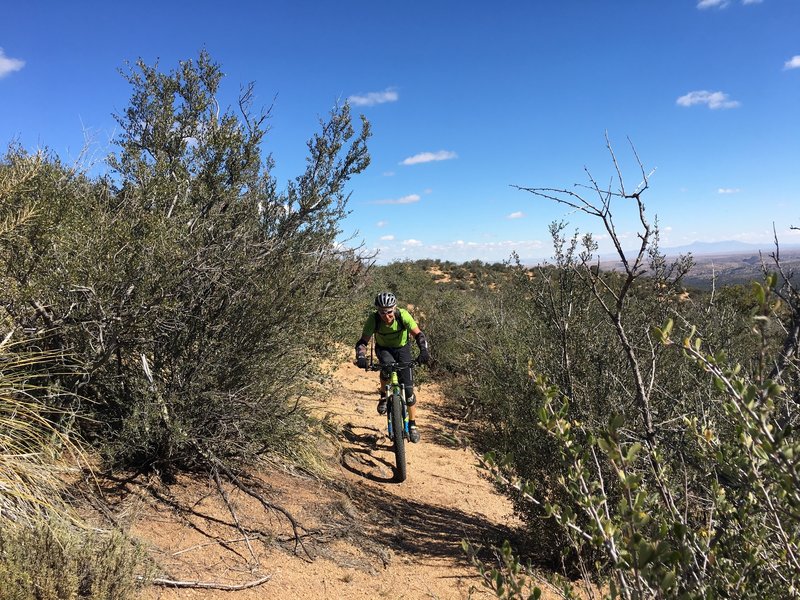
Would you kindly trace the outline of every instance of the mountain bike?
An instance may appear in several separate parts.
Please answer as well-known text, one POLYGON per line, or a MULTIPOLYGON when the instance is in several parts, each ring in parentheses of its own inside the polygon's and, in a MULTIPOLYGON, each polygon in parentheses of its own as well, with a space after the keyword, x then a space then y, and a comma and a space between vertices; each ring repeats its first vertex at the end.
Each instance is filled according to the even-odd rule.
POLYGON ((416 360, 409 362, 397 362, 383 365, 377 364, 370 365, 366 370, 379 371, 390 374, 390 378, 382 391, 382 395, 387 398, 387 411, 388 437, 392 441, 396 464, 395 479, 398 483, 403 482, 407 476, 405 445, 406 441, 410 441, 409 432, 409 424, 406 399, 404 386, 399 381, 398 372, 406 368, 413 368, 419 364, 416 360))

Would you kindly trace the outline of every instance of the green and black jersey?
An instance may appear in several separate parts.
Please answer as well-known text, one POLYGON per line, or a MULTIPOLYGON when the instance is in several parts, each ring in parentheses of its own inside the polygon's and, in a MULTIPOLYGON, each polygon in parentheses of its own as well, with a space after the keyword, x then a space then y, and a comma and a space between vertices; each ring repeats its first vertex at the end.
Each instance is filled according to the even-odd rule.
POLYGON ((367 339, 374 334, 375 336, 375 343, 379 346, 390 348, 397 348, 405 346, 409 342, 408 332, 413 329, 417 328, 417 324, 409 312, 404 309, 400 308, 395 311, 395 318, 391 325, 387 325, 379 316, 376 312, 372 313, 365 322, 362 333, 362 338, 367 339))

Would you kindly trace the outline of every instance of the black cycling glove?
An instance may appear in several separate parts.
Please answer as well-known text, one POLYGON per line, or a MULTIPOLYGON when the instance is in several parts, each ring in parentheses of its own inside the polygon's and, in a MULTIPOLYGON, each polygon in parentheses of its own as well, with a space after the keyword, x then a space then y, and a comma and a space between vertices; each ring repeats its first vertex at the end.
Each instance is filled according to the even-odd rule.
POLYGON ((430 354, 427 339, 424 333, 420 332, 416 337, 416 341, 419 348, 419 355, 418 359, 420 363, 424 364, 428 364, 430 361, 430 354))
POLYGON ((360 338, 355 347, 356 351, 356 361, 358 368, 366 369, 368 365, 366 354, 366 345, 360 338))

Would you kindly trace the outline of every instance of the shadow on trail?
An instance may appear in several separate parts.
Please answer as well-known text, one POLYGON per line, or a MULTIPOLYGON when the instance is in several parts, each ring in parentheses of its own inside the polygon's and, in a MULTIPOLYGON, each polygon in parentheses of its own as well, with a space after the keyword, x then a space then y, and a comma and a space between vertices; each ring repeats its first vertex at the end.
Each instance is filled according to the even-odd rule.
POLYGON ((343 451, 341 463, 343 467, 354 474, 374 482, 381 483, 392 483, 395 481, 394 468, 392 464, 380 458, 373 456, 369 451, 351 448, 343 451), (376 474, 376 470, 382 474, 380 475, 376 474), (383 475, 388 472, 389 476, 383 475))
POLYGON ((353 474, 368 480, 379 483, 391 483, 395 481, 394 464, 376 455, 375 452, 392 451, 392 446, 380 442, 386 441, 377 429, 369 427, 358 427, 348 422, 343 428, 343 433, 346 440, 355 446, 342 450, 341 465, 353 474), (357 429, 366 431, 366 433, 358 433, 357 429))
POLYGON ((381 445, 382 433, 377 429, 372 427, 362 426, 357 426, 352 423, 348 423, 343 426, 343 432, 345 439, 349 442, 370 450, 374 450, 387 449, 381 445), (364 430, 368 433, 358 433, 356 429, 364 430))
POLYGON ((447 558, 468 564, 468 559, 462 550, 461 541, 467 539, 474 545, 483 547, 498 546, 507 539, 515 543, 520 533, 509 527, 488 522, 484 517, 455 508, 428 504, 422 499, 399 498, 390 492, 369 486, 359 486, 352 499, 358 508, 372 515, 372 521, 378 526, 376 532, 367 534, 376 542, 389 546, 398 554, 415 556, 418 562, 426 557, 437 558, 447 558))
MULTIPOLYGON (((355 482, 356 492, 348 494, 361 512, 370 515, 370 520, 375 527, 364 534, 374 542, 389 547, 400 554, 413 555, 419 560, 425 557, 451 559, 467 564, 468 560, 461 549, 461 541, 465 539, 478 546, 499 546, 505 539, 516 540, 519 533, 512 528, 495 524, 481 515, 467 512, 456 507, 448 507, 426 503, 424 498, 406 498, 396 495, 396 487, 377 488, 355 482)), ((392 446, 377 428, 357 426, 349 422, 343 428, 343 434, 350 447, 343 449, 341 463, 344 468, 365 480, 381 483, 395 483, 392 446), (387 459, 378 456, 385 452, 387 459)), ((436 429, 447 429, 450 423, 432 422, 428 432, 432 433, 436 429)), ((402 485, 413 493, 413 478, 402 485)), ((433 437, 430 443, 446 446, 450 445, 433 437)))

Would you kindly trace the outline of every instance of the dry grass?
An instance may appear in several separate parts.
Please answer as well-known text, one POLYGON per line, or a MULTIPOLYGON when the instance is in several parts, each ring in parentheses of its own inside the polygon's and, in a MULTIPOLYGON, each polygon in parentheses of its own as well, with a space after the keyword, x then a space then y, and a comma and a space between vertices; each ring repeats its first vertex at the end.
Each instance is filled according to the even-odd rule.
POLYGON ((53 417, 64 417, 46 406, 41 399, 57 396, 59 391, 51 389, 41 367, 56 358, 43 352, 26 352, 12 345, 9 333, 0 344, 0 600, 109 598, 120 600, 132 598, 151 570, 141 548, 122 532, 93 529, 82 523, 63 499, 66 474, 77 469, 83 458, 80 447, 52 421, 53 417))
POLYGON ((36 372, 41 365, 53 359, 45 352, 18 352, 7 336, 0 346, 0 437, 0 516, 17 522, 38 514, 43 510, 68 514, 60 500, 64 473, 67 467, 61 457, 67 456, 74 459, 82 456, 79 447, 55 426, 48 414, 54 414, 38 400, 44 394, 53 394, 47 388, 47 382, 37 382, 36 372))

